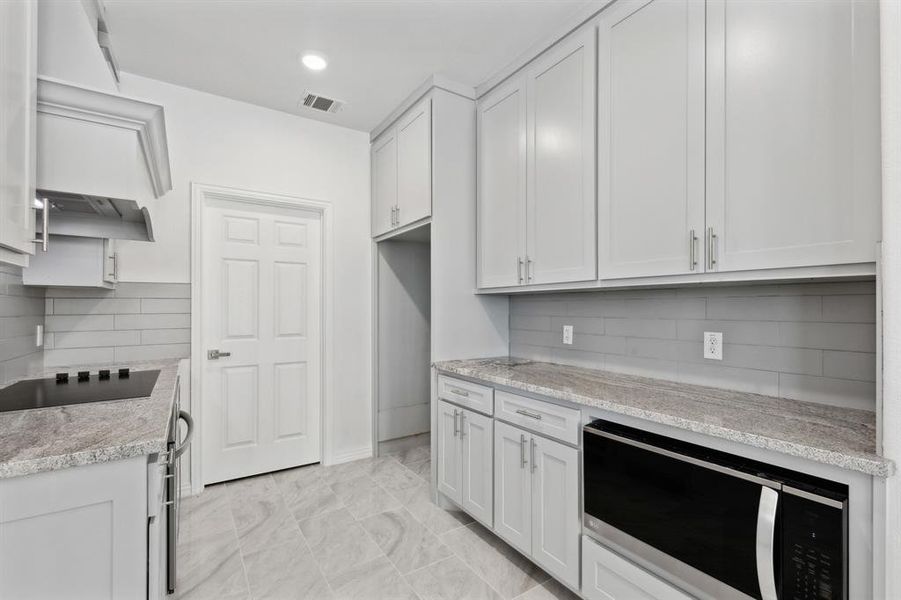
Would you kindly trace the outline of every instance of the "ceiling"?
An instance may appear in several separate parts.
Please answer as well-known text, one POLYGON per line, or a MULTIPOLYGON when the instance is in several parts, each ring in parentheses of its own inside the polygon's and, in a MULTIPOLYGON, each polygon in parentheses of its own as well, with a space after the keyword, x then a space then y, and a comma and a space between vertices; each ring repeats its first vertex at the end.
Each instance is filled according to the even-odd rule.
POLYGON ((368 132, 432 74, 440 74, 462 84, 477 85, 596 2, 591 0, 168 0, 104 0, 113 47, 122 70, 195 89, 368 132), (348 102, 338 114, 322 113, 297 105, 305 90, 348 102), (312 73, 299 63, 299 55, 312 49, 328 58, 328 69, 312 73))

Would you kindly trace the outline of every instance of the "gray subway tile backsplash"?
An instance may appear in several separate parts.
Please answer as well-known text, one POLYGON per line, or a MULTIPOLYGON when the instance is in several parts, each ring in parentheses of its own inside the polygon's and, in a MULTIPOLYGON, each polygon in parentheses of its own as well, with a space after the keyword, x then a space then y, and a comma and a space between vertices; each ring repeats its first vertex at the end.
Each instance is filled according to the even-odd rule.
POLYGON ((43 349, 36 346, 36 326, 44 323, 44 289, 27 287, 22 284, 21 268, 16 267, 0 265, 0 386, 23 377, 39 374, 43 365, 43 349))
POLYGON ((562 293, 511 297, 510 352, 515 356, 772 395, 809 401, 873 410, 875 406, 876 348, 875 282, 775 284, 680 288, 676 289, 562 293), (703 359, 703 331, 718 331, 724 334, 724 361, 703 359), (562 325, 574 325, 573 345, 562 345, 562 325))
POLYGON ((158 283, 125 283, 118 283, 114 290, 88 290, 72 288, 48 288, 47 326, 48 342, 44 359, 46 366, 68 366, 80 364, 125 362, 188 357, 190 353, 190 284, 158 283))

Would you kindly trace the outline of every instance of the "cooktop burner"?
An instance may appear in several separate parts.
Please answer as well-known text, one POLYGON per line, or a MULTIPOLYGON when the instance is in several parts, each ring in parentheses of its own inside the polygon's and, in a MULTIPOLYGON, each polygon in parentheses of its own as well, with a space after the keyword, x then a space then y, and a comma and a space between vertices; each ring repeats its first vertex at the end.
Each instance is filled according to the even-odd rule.
POLYGON ((82 371, 70 377, 68 373, 59 373, 53 378, 22 380, 0 391, 0 412, 68 405, 93 402, 146 397, 150 396, 159 374, 160 370, 134 371, 122 369, 117 371, 101 370, 96 373, 82 371))

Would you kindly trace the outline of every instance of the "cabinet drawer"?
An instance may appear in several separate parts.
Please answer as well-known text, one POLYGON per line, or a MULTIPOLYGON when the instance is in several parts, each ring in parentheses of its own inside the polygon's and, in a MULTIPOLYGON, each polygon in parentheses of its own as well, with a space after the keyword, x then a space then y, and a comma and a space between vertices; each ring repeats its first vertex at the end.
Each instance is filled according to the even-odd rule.
POLYGON ((438 375, 438 397, 472 409, 472 410, 489 415, 493 415, 493 398, 494 390, 488 387, 443 375, 438 375))
POLYGON ((588 600, 691 600, 690 596, 624 558, 602 546, 586 536, 582 536, 582 596, 588 600))
POLYGON ((573 445, 578 445, 580 426, 580 411, 564 407, 551 403, 533 399, 502 391, 497 391, 497 417, 506 421, 573 445))

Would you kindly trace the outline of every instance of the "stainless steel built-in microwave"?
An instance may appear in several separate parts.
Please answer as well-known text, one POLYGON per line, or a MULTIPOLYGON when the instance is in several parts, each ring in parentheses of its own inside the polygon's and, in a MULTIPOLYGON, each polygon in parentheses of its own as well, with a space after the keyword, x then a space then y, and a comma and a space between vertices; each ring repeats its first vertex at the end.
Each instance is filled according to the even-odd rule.
POLYGON ((720 600, 844 600, 848 598, 847 486, 598 419, 584 427, 584 526, 587 534, 698 597, 720 600))

